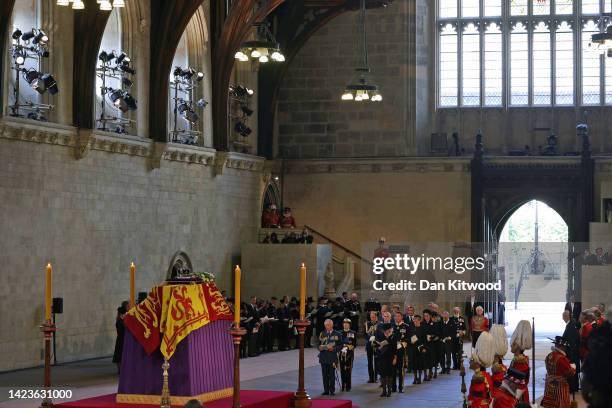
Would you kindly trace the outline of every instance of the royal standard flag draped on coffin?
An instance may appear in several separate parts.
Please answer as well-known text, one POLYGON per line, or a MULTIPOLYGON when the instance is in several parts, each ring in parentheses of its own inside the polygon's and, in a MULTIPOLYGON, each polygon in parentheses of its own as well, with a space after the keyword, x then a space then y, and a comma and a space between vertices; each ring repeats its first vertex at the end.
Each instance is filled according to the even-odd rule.
POLYGON ((199 329, 212 321, 232 319, 231 311, 215 284, 209 282, 201 284, 164 285, 153 288, 149 295, 145 300, 129 311, 124 321, 126 326, 149 355, 159 347, 161 352, 169 360, 174 353, 179 342, 186 337, 193 331, 199 329))

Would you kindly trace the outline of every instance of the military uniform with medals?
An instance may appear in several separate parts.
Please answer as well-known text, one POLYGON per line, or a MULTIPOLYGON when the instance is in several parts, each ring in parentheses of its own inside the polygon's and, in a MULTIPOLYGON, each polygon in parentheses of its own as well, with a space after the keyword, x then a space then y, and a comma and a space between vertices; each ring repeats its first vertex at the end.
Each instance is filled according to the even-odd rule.
POLYGON ((338 352, 340 349, 342 334, 337 331, 332 329, 331 331, 322 331, 319 336, 319 353, 318 358, 322 369, 323 385, 324 391, 323 395, 334 395, 335 391, 335 369, 338 362, 338 352))
MULTIPOLYGON (((357 344, 357 335, 355 331, 349 329, 341 331, 341 348, 339 353, 339 357, 342 391, 351 391, 351 381, 354 356, 354 350, 357 344)), ((351 323, 351 319, 345 319, 343 323, 351 323)))

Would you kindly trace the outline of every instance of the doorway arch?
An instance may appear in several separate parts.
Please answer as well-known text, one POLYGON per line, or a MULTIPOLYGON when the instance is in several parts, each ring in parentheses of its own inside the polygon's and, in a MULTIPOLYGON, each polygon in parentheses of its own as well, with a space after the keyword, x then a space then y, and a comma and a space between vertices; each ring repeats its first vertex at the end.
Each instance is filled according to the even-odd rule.
POLYGON ((531 200, 514 209, 510 215, 506 217, 501 229, 497 248, 496 265, 499 279, 504 283, 501 297, 505 300, 504 309, 504 320, 512 332, 520 320, 528 316, 534 316, 538 335, 556 335, 563 331, 563 326, 560 314, 563 309, 568 285, 568 275, 572 265, 568 260, 569 247, 568 243, 569 229, 565 219, 553 208, 543 201, 531 200))

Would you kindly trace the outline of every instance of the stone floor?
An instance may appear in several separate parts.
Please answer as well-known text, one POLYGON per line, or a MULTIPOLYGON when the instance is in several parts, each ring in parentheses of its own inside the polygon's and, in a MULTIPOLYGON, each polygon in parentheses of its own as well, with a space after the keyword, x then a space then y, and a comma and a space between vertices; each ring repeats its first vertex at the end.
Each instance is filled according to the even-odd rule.
MULTIPOLYGON (((337 392, 336 397, 342 399, 350 399, 361 407, 394 407, 406 405, 416 408, 458 408, 462 406, 461 379, 456 370, 450 375, 442 376, 430 383, 413 386, 410 379, 405 380, 407 385, 404 394, 395 394, 390 398, 379 398, 380 390, 376 384, 367 384, 367 368, 364 347, 359 347, 356 351, 356 356, 353 374, 353 390, 349 393, 337 392)), ((297 350, 263 355, 258 357, 241 360, 241 385, 243 389, 280 390, 295 391, 297 382, 297 350)), ((117 380, 116 370, 109 358, 60 365, 53 368, 53 384, 58 387, 65 386, 73 390, 73 400, 116 392, 117 380)), ((7 408, 29 407, 38 406, 34 401, 16 401, 8 400, 8 390, 17 387, 37 387, 42 381, 42 368, 36 368, 0 374, 0 407, 7 408)), ((320 368, 316 358, 317 350, 307 349, 305 355, 305 371, 306 387, 311 397, 319 398, 322 391, 320 368)), ((537 342, 536 351, 536 395, 540 397, 543 392, 545 371, 542 360, 549 350, 549 345, 542 340, 537 342)), ((468 355, 470 345, 466 343, 465 348, 468 355)), ((467 383, 471 374, 468 370, 467 383)))

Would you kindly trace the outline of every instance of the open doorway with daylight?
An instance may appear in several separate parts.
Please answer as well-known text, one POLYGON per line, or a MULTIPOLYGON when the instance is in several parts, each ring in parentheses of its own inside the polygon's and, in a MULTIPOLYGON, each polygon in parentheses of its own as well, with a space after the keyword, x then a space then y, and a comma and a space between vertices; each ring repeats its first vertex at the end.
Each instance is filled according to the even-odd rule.
POLYGON ((508 331, 512 332, 520 320, 535 318, 535 326, 538 337, 559 335, 563 332, 564 324, 561 318, 568 286, 568 252, 568 226, 560 214, 544 202, 536 200, 531 200, 516 208, 504 224, 498 241, 497 264, 498 275, 504 285, 500 299, 505 310, 505 321, 508 327, 508 331))

